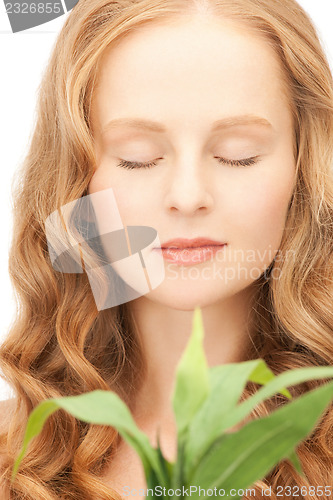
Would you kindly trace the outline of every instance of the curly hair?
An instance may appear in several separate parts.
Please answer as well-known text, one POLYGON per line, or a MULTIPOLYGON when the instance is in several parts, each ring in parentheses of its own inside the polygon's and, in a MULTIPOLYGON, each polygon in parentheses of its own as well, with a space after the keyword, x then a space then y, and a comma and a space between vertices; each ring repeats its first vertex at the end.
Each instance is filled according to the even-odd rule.
MULTIPOLYGON (((255 333, 249 359, 263 358, 275 374, 298 367, 330 365, 333 359, 332 276, 333 262, 333 140, 333 82, 329 64, 312 20, 295 0, 91 0, 79 0, 67 18, 54 46, 38 92, 37 116, 27 155, 15 174, 13 191, 14 229, 9 259, 9 270, 15 293, 17 311, 9 332, 0 349, 1 377, 14 389, 16 405, 8 429, 0 434, 0 450, 5 456, 1 479, 5 493, 10 499, 77 500, 119 499, 119 495, 104 483, 100 477, 115 451, 119 435, 113 427, 87 424, 60 410, 49 418, 40 435, 33 440, 22 462, 14 483, 10 483, 11 470, 21 447, 29 413, 44 399, 79 394, 98 389, 116 391, 130 407, 131 396, 138 390, 146 371, 146 362, 134 319, 127 303, 98 312, 86 274, 64 274, 53 270, 47 247, 44 223, 49 214, 63 205, 86 194, 96 161, 90 118, 91 103, 101 57, 108 47, 130 32, 156 20, 169 20, 202 10, 242 24, 269 43, 279 58, 295 124, 294 148, 297 172, 297 180, 289 208, 280 248, 281 258, 271 264, 270 271, 281 270, 279 279, 258 278, 249 318, 255 333), (288 258, 291 251, 298 257, 294 260, 288 258)), ((331 404, 312 433, 297 449, 306 477, 300 476, 289 460, 283 460, 261 481, 255 482, 256 495, 260 495, 261 488, 272 487, 272 498, 277 500, 279 489, 289 486, 302 498, 320 499, 316 486, 331 485, 333 476, 333 408, 331 404), (303 485, 308 493, 301 493, 303 485)), ((267 415, 285 400, 275 395, 257 406, 251 414, 251 419, 267 415)), ((289 390, 295 397, 321 385, 325 380, 301 383, 289 390)), ((250 397, 260 386, 248 381, 241 399, 250 397)))

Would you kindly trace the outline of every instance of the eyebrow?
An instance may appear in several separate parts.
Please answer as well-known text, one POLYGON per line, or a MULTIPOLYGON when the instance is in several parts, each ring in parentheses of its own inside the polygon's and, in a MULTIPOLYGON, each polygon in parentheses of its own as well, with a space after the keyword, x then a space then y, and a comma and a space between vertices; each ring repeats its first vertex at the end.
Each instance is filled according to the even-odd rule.
MULTIPOLYGON (((267 120, 265 118, 249 114, 245 115, 231 116, 216 121, 212 124, 211 133, 230 128, 240 126, 260 125, 272 130, 273 130, 272 124, 267 120)), ((121 126, 126 127, 161 133, 168 132, 165 126, 158 122, 145 119, 135 118, 119 118, 110 121, 102 130, 103 135, 107 130, 114 129, 121 126)))

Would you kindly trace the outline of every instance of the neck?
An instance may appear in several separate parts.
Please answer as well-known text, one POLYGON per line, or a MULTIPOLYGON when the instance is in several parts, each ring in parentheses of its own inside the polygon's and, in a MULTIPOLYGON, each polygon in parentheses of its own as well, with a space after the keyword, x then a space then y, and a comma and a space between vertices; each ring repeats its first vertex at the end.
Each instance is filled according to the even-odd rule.
MULTIPOLYGON (((165 426, 174 426, 174 420, 171 402, 176 367, 188 342, 192 330, 193 310, 178 310, 150 300, 144 296, 130 303, 142 345, 147 366, 147 373, 142 385, 136 397, 133 413, 137 420, 144 426, 156 421, 165 426)), ((203 344, 208 365, 213 366, 222 364, 239 362, 247 360, 251 344, 251 338, 249 328, 249 314, 253 292, 248 288, 222 301, 201 307, 204 330, 204 340, 203 344)))

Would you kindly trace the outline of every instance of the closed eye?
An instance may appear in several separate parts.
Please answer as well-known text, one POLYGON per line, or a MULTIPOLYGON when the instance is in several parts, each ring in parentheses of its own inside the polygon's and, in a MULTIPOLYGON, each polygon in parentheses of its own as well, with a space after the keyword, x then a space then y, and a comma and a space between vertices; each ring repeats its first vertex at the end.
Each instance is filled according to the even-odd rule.
POLYGON ((149 162, 145 163, 126 161, 128 160, 121 160, 117 167, 120 167, 128 169, 143 168, 151 168, 152 166, 156 166, 156 160, 149 162))
MULTIPOLYGON (((223 157, 216 156, 213 158, 217 159, 221 163, 234 166, 244 166, 244 167, 252 165, 259 161, 259 156, 256 156, 248 158, 237 160, 232 160, 223 158, 223 157)), ((119 167, 129 169, 151 168, 152 166, 156 166, 156 161, 163 158, 159 158, 148 163, 137 162, 133 162, 121 159, 119 164, 116 166, 119 167)))
POLYGON ((213 157, 217 159, 218 159, 218 161, 224 164, 227 164, 235 166, 249 166, 254 164, 258 162, 259 160, 259 156, 255 156, 253 157, 237 160, 232 160, 226 159, 222 157, 213 157))

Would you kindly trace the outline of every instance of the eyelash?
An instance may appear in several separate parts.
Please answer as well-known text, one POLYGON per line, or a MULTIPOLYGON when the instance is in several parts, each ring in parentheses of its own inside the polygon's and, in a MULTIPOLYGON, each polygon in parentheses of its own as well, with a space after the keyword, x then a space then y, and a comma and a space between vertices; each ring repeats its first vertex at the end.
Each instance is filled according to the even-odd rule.
MULTIPOLYGON (((235 166, 241 166, 245 167, 258 163, 259 159, 258 155, 253 157, 240 160, 229 160, 222 157, 214 157, 221 163, 230 165, 235 166)), ((150 162, 144 163, 136 162, 132 162, 125 160, 121 160, 117 167, 125 168, 128 169, 151 168, 152 166, 156 166, 155 160, 150 162)))

